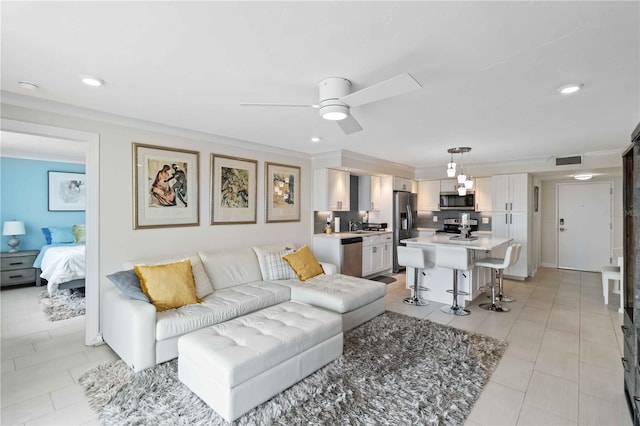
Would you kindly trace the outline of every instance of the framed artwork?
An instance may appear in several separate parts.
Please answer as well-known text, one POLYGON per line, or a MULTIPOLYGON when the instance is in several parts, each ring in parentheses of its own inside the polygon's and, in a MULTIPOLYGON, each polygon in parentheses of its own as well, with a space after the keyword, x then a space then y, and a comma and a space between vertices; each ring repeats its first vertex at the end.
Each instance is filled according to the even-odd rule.
POLYGON ((199 226, 199 219, 198 185, 199 179, 199 152, 142 144, 133 142, 134 206, 134 229, 188 226, 199 226))
POLYGON ((48 171, 48 211, 86 211, 86 175, 82 173, 66 172, 48 171))
POLYGON ((211 209, 210 216, 212 225, 223 224, 256 224, 257 180, 257 160, 252 160, 215 154, 211 154, 211 209))
POLYGON ((300 167, 267 162, 265 163, 266 203, 266 223, 281 222, 300 221, 300 167))

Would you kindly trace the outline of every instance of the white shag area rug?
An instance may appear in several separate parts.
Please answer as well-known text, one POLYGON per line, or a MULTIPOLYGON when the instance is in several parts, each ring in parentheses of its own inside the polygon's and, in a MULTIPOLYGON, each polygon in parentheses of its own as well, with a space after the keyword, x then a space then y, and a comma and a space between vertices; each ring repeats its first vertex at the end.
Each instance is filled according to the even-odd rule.
POLYGON ((57 321, 71 318, 85 314, 85 295, 83 289, 64 289, 55 291, 54 296, 50 296, 46 290, 40 294, 40 302, 45 316, 48 321, 57 321))
MULTIPOLYGON (((390 312, 385 313, 355 329, 345 333, 344 352, 338 359, 252 410, 233 423, 239 425, 377 425, 381 424, 396 425, 462 425, 505 351, 507 344, 493 338, 390 312)), ((103 425, 224 425, 228 423, 180 382, 177 376, 177 359, 135 374, 120 360, 91 369, 80 378, 90 405, 97 411, 103 425)))

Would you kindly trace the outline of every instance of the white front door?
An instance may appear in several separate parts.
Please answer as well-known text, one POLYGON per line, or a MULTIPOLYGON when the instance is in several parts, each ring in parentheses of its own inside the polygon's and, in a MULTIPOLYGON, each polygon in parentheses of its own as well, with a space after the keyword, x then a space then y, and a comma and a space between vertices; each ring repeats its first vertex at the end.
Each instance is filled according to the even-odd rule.
POLYGON ((612 184, 608 182, 601 183, 562 183, 557 185, 557 227, 558 267, 562 268, 589 271, 600 271, 603 265, 608 265, 611 254, 612 231, 611 224, 612 184))

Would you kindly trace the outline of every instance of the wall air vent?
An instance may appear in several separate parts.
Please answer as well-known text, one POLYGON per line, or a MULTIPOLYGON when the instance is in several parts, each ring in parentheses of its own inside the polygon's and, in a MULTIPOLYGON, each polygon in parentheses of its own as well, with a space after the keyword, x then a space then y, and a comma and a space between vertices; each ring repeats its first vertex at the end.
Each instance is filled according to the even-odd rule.
POLYGON ((562 157, 557 157, 556 160, 556 166, 573 165, 582 164, 582 158, 581 154, 576 156, 562 157))

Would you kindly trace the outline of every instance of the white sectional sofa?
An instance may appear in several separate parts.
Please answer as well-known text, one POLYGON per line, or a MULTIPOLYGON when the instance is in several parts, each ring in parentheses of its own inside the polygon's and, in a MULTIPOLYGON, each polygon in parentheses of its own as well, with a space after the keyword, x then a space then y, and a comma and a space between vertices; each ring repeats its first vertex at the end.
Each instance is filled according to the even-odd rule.
POLYGON ((135 262, 150 264, 190 259, 196 286, 196 291, 202 302, 160 312, 150 303, 131 298, 115 287, 104 291, 101 300, 101 324, 104 341, 136 372, 178 357, 178 339, 185 334, 239 317, 290 300, 307 304, 341 314, 345 331, 357 326, 384 312, 384 297, 386 293, 386 285, 378 282, 337 274, 335 265, 321 263, 325 273, 303 282, 296 279, 269 281, 262 279, 266 275, 265 254, 281 251, 292 244, 281 244, 269 246, 202 252, 158 262, 135 262))

